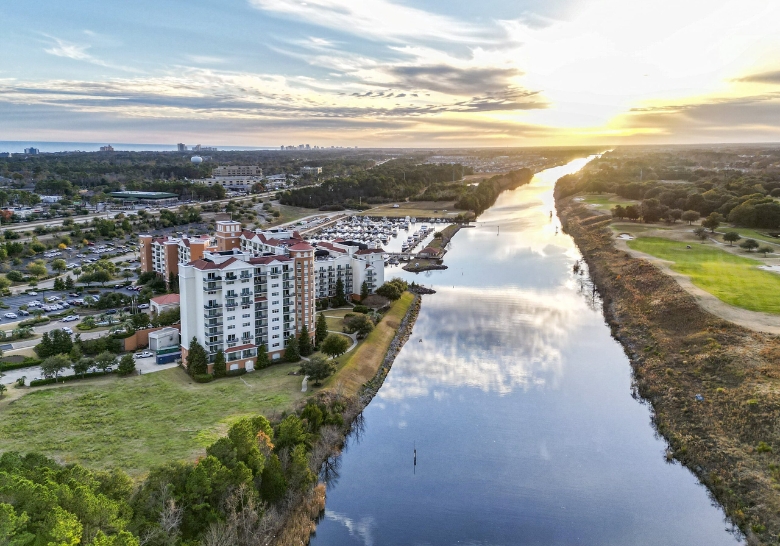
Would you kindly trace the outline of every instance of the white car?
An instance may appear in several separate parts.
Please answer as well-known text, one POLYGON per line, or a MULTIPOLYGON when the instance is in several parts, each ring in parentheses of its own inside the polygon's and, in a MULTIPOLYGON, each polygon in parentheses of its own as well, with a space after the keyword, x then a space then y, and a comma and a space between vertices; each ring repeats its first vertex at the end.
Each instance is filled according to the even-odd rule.
POLYGON ((149 304, 140 304, 136 307, 139 309, 146 309, 150 307, 149 304))
POLYGON ((41 304, 41 302, 37 300, 34 300, 30 302, 26 305, 33 307, 42 305, 41 304))
POLYGON ((17 315, 14 313, 9 312, 4 314, 4 317, 9 319, 13 319, 17 318, 17 315))
POLYGON ((51 303, 56 301, 60 299, 58 296, 49 296, 51 297, 46 297, 45 300, 46 302, 51 303))
POLYGON ((69 334, 73 334, 73 332, 71 328, 67 327, 62 327, 61 330, 66 333, 69 334))
POLYGON ((150 351, 142 351, 144 352, 134 354, 134 358, 146 358, 154 356, 154 354, 150 351))
POLYGON ((28 295, 33 296, 37 296, 38 294, 39 293, 35 291, 31 291, 27 293, 28 295))
POLYGON ((62 321, 63 322, 70 322, 79 320, 79 317, 75 315, 70 315, 68 316, 63 318, 62 321))

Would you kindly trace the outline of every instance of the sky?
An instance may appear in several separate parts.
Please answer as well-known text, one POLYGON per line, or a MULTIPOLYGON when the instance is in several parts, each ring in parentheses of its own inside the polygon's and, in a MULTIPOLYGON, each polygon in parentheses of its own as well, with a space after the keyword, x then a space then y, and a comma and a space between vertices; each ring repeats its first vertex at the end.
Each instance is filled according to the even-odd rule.
POLYGON ((432 0, 135 0, 127 2, 41 0, 18 4, 0 13, 0 140, 172 143, 249 146, 300 145, 380 147, 440 147, 747 142, 780 142, 780 3, 776 0, 432 0))

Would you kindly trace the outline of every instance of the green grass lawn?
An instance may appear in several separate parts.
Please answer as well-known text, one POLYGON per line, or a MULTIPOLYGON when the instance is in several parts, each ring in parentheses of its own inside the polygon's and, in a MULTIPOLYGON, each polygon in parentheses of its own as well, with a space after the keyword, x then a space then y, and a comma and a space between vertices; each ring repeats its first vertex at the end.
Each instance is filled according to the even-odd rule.
POLYGON ((203 449, 223 434, 231 423, 241 417, 262 414, 270 416, 292 408, 296 400, 306 395, 301 392, 301 377, 286 375, 300 364, 280 364, 241 377, 224 379, 205 384, 193 383, 182 369, 175 368, 140 376, 83 383, 66 387, 30 389, 28 393, 11 403, 0 406, 0 451, 40 452, 64 462, 77 462, 96 469, 119 467, 137 477, 152 467, 172 460, 193 459, 203 453, 203 449))
POLYGON ((722 226, 717 229, 717 231, 722 239, 722 233, 730 231, 737 231, 743 239, 750 238, 763 242, 770 242, 776 244, 780 244, 780 239, 769 236, 755 230, 747 228, 737 227, 732 228, 730 227, 722 226))
POLYGON ((625 206, 638 204, 638 201, 623 198, 613 194, 586 194, 581 196, 582 202, 592 206, 595 208, 603 210, 610 210, 619 204, 625 206))
POLYGON ((276 207, 280 212, 280 216, 274 219, 264 227, 270 227, 298 220, 305 217, 318 214, 320 210, 283 205, 279 205, 276 207))
POLYGON ((756 268, 764 262, 758 260, 732 254, 714 247, 693 243, 690 249, 686 249, 686 243, 660 238, 643 237, 626 242, 631 248, 674 263, 671 268, 675 271, 689 276, 694 284, 712 294, 728 304, 754 311, 780 314, 780 275, 756 268))
POLYGON ((672 228, 658 224, 627 223, 613 223, 609 226, 619 233, 642 233, 647 231, 662 230, 670 230, 672 228))

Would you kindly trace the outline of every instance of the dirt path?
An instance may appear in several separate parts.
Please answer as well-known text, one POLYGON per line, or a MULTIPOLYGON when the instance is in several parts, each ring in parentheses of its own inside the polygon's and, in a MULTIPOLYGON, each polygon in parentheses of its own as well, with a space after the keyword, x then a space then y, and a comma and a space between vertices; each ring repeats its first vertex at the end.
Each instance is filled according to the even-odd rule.
POLYGON ((780 316, 741 309, 727 304, 708 292, 694 285, 688 276, 676 272, 671 269, 672 263, 633 249, 629 248, 626 240, 615 239, 615 246, 635 257, 642 258, 652 263, 676 281, 683 289, 694 297, 701 307, 718 317, 755 331, 776 334, 780 334, 780 316))

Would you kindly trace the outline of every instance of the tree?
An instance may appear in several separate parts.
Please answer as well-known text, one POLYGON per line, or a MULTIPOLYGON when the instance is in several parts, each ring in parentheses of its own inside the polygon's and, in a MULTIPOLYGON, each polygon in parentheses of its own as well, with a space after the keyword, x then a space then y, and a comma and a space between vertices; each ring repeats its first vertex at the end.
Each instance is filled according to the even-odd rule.
POLYGON ((321 351, 333 358, 345 353, 351 344, 349 339, 343 335, 335 334, 329 334, 321 344, 321 351))
POLYGON ((764 254, 765 258, 769 253, 773 253, 774 252, 774 248, 769 246, 763 246, 759 248, 758 247, 757 252, 764 254))
POLYGON ((311 355, 314 351, 312 346, 311 339, 307 326, 304 323, 299 334, 298 341, 299 352, 301 356, 307 356, 311 355))
POLYGON ((138 330, 146 328, 149 324, 149 315, 142 312, 134 314, 131 318, 131 323, 134 329, 138 330))
POLYGON ((712 212, 701 224, 702 226, 710 230, 714 233, 715 229, 717 229, 724 220, 723 216, 716 212, 712 212))
POLYGON ((366 281, 362 281, 364 282, 361 285, 361 301, 367 298, 370 294, 368 285, 366 281))
POLYGON ((695 236, 702 240, 705 240, 709 237, 705 228, 701 226, 699 226, 692 231, 695 235, 695 236))
POLYGON ((683 213, 682 209, 671 209, 668 214, 672 219, 673 221, 674 222, 681 219, 683 214, 683 213))
POLYGON ((314 381, 314 386, 319 386, 323 380, 330 376, 335 371, 335 367, 332 362, 321 357, 313 357, 308 362, 304 362, 301 369, 302 373, 314 381))
POLYGON ((65 284, 61 277, 56 277, 53 284, 53 289, 56 291, 61 291, 65 290, 65 284))
POLYGON ((689 226, 694 222, 699 220, 700 216, 699 212, 691 210, 686 210, 688 211, 683 212, 681 216, 681 220, 688 222, 689 226))
POLYGON ((52 269, 58 273, 61 273, 67 269, 67 265, 64 259, 56 259, 51 262, 51 265, 52 269))
POLYGON ((41 260, 36 260, 27 265, 27 270, 32 276, 37 277, 45 276, 48 272, 45 262, 41 260))
POLYGON ((347 303, 344 288, 344 284, 341 278, 338 278, 336 282, 335 293, 335 302, 336 306, 342 306, 347 303))
POLYGON ((625 209, 625 216, 630 220, 634 221, 640 217, 640 212, 638 207, 634 205, 628 205, 625 209))
POLYGON ((7 278, 3 276, 0 276, 0 292, 5 292, 11 285, 11 281, 7 278))
POLYGON ((70 368, 71 364, 69 359, 64 354, 58 354, 46 358, 41 364, 41 370, 44 376, 48 378, 53 377, 56 379, 63 370, 70 368))
POLYGON ((374 323, 370 318, 363 314, 359 314, 345 319, 345 332, 350 333, 356 333, 359 338, 363 338, 369 334, 374 328, 374 323))
POLYGON ((219 350, 215 355, 215 359, 213 365, 213 374, 215 378, 221 378, 226 376, 227 372, 225 356, 223 351, 219 350))
POLYGON ((3 397, 5 392, 7 389, 6 385, 0 384, 0 398, 2 398, 3 397))
POLYGON ((723 236, 723 240, 729 243, 729 246, 733 246, 733 243, 738 241, 742 238, 741 237, 736 231, 728 231, 730 232, 726 232, 723 236))
POLYGON ((73 279, 72 276, 68 275, 65 280, 65 290, 72 290, 75 288, 75 284, 73 279))
POLYGON ((626 216, 626 212, 624 207, 620 205, 616 205, 615 207, 611 209, 612 216, 615 218, 622 219, 626 216))
POLYGON ((755 249, 759 248, 759 243, 753 239, 747 239, 741 243, 740 247, 750 252, 755 249))
POLYGON ((104 372, 111 366, 115 363, 116 359, 116 355, 109 351, 103 351, 95 357, 95 366, 99 369, 104 372))
POLYGON ((288 362, 298 362, 300 359, 300 354, 299 349, 298 342, 297 338, 292 334, 287 340, 285 351, 285 360, 288 362))
POLYGON ((76 375, 84 376, 87 372, 94 364, 94 360, 90 358, 86 357, 82 357, 73 363, 72 367, 76 375))
POLYGON ((124 376, 132 374, 136 371, 135 366, 135 361, 132 354, 128 353, 123 356, 119 362, 118 371, 119 374, 124 376))
POLYGON ((270 365, 270 361, 268 357, 267 351, 267 347, 263 344, 258 347, 257 352, 256 369, 262 369, 266 368, 270 365))
POLYGON ((323 312, 320 312, 317 317, 315 331, 315 343, 318 347, 324 340, 328 334, 328 328, 326 319, 323 312))
POLYGON ((199 344, 196 337, 193 337, 190 343, 189 351, 187 357, 187 367, 188 371, 191 376, 208 374, 208 356, 203 346, 199 344))
POLYGON ((104 270, 98 270, 92 274, 92 282, 99 282, 103 286, 105 286, 105 283, 111 280, 111 275, 108 271, 104 270))
POLYGON ((70 353, 73 347, 73 342, 69 334, 61 330, 53 330, 50 332, 45 332, 42 337, 40 342, 34 349, 37 355, 41 358, 46 358, 53 355, 70 353))

